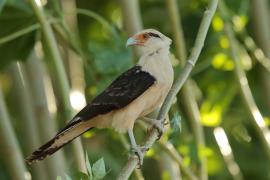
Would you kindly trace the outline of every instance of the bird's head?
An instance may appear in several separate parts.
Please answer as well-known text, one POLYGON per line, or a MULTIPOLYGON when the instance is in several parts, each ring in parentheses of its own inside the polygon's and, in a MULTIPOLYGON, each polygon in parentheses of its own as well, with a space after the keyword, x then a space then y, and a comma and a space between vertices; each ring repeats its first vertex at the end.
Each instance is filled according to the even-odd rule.
POLYGON ((126 45, 127 47, 133 45, 138 46, 145 52, 150 52, 155 51, 162 48, 169 48, 170 44, 171 44, 172 40, 164 35, 158 31, 153 29, 147 29, 137 33, 128 39, 126 45))

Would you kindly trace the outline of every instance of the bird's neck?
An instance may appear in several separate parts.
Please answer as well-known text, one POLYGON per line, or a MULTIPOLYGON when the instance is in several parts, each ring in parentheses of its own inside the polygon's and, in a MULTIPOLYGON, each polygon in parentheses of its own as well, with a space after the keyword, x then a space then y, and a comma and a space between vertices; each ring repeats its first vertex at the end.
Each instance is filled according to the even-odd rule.
POLYGON ((161 48, 157 49, 154 51, 146 53, 141 57, 138 63, 142 68, 144 70, 148 72, 156 77, 158 81, 167 81, 170 83, 172 82, 173 76, 173 69, 170 61, 169 52, 169 47, 165 47, 167 48, 161 48))
POLYGON ((171 47, 167 46, 166 47, 150 48, 145 48, 147 49, 143 50, 142 57, 147 56, 151 56, 157 54, 164 55, 168 55, 169 53, 169 48, 171 47))

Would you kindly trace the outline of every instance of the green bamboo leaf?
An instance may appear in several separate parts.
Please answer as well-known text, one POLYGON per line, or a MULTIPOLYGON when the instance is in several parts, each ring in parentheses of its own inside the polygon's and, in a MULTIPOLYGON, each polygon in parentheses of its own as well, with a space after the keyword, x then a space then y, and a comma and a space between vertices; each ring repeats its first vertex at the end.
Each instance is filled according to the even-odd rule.
POLYGON ((101 159, 100 159, 93 164, 92 169, 94 177, 95 180, 102 179, 106 174, 106 172, 104 160, 102 157, 101 159))
MULTIPOLYGON (((24 29, 32 25, 36 22, 35 18, 31 9, 25 1, 18 0, 8 1, 4 4, 4 9, 2 0, 0 0, 0 9, 1 13, 0 20, 0 27, 5 27, 0 29, 0 39, 4 39, 9 36, 9 35, 24 29)), ((0 64, 0 68, 2 68, 6 65, 12 61, 21 60, 25 60, 28 56, 34 45, 35 41, 35 32, 32 32, 2 44, 0 44, 0 55, 1 59, 0 64)))
POLYGON ((93 179, 93 175, 91 166, 88 156, 87 151, 85 155, 86 159, 86 164, 89 178, 89 180, 92 180, 93 179))
POLYGON ((57 176, 56 180, 62 180, 61 176, 57 176))
POLYGON ((65 174, 65 179, 68 180, 72 180, 72 179, 69 175, 65 174))
POLYGON ((170 122, 172 129, 173 132, 171 133, 173 134, 182 132, 181 131, 181 117, 177 111, 173 116, 173 117, 170 122))

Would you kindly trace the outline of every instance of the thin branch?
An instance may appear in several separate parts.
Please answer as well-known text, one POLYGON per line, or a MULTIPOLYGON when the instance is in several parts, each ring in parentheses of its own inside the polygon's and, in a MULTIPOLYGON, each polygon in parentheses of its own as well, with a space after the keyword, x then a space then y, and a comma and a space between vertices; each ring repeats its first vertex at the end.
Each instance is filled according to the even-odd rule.
MULTIPOLYGON (((193 48, 190 56, 187 61, 187 62, 182 71, 173 85, 162 106, 157 119, 164 121, 166 114, 168 113, 173 101, 173 100, 187 79, 193 67, 196 63, 203 47, 206 36, 213 16, 216 10, 217 4, 218 4, 218 0, 211 0, 209 5, 209 9, 205 11, 202 21, 200 25, 198 33, 195 42, 194 48, 193 48)), ((119 174, 118 178, 119 180, 123 180, 128 179, 128 178, 135 168, 139 161, 137 156, 135 155, 131 155, 128 161, 119 174)), ((153 128, 143 146, 147 148, 152 148, 150 147, 154 144, 158 137, 158 130, 154 128, 153 128)))
MULTIPOLYGON (((192 171, 187 167, 183 164, 182 158, 177 151, 173 145, 173 144, 168 141, 169 142, 165 142, 165 141, 161 139, 160 141, 157 141, 158 145, 166 152, 167 152, 169 156, 171 156, 174 161, 176 161, 176 162, 180 169, 182 174, 185 175, 188 180, 196 180, 198 179, 192 171)), ((143 122, 138 122, 138 123, 143 130, 147 131, 147 125, 143 122)))
MULTIPOLYGON (((43 33, 46 45, 51 56, 51 59, 55 73, 55 77, 58 83, 57 90, 60 92, 58 93, 61 97, 61 101, 63 102, 64 107, 67 117, 65 118, 70 119, 71 119, 73 115, 73 111, 69 98, 69 93, 70 89, 69 87, 67 75, 66 75, 62 59, 58 48, 57 43, 50 25, 48 22, 44 12, 42 6, 38 6, 35 1, 36 0, 30 0, 30 3, 34 12, 38 19, 43 33)), ((87 169, 85 165, 85 162, 83 149, 80 138, 78 138, 72 143, 74 151, 75 157, 75 158, 77 165, 82 172, 87 172, 87 169)))
MULTIPOLYGON (((198 105, 195 98, 193 92, 192 94, 191 88, 189 83, 187 83, 183 86, 182 91, 182 93, 180 93, 180 98, 183 102, 183 104, 187 112, 187 115, 193 130, 196 144, 197 148, 197 156, 199 160, 199 176, 201 180, 205 180, 208 179, 207 172, 207 167, 206 169, 207 163, 206 158, 204 155, 200 156, 202 150, 205 149, 205 145, 204 134, 203 128, 201 124, 201 119, 198 105)), ((180 62, 181 67, 184 66, 186 58, 186 47, 185 43, 183 30, 181 22, 181 15, 178 11, 178 5, 176 1, 177 0, 166 0, 172 26, 172 29, 174 37, 173 39, 175 43, 176 51, 177 58, 181 61, 180 62)))
POLYGON ((263 145, 266 152, 267 157, 270 159, 270 132, 264 121, 263 117, 258 108, 253 98, 253 97, 252 93, 248 84, 248 80, 244 71, 237 53, 238 49, 237 43, 232 30, 232 27, 229 21, 226 21, 228 18, 225 5, 223 4, 223 0, 219 5, 219 10, 222 16, 225 21, 225 32, 228 37, 230 45, 230 52, 235 65, 234 72, 235 72, 236 80, 237 80, 244 103, 246 105, 248 112, 251 116, 252 123, 263 145))

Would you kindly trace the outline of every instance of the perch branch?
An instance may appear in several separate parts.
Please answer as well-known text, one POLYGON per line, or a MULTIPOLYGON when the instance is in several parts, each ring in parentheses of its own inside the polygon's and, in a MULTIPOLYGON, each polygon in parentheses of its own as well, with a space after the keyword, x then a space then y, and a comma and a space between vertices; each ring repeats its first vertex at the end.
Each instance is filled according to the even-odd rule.
MULTIPOLYGON (((208 10, 206 10, 202 19, 197 36, 195 42, 194 48, 192 50, 191 54, 186 63, 180 74, 173 85, 162 106, 157 119, 159 119, 163 120, 168 112, 176 95, 179 91, 188 77, 195 64, 197 61, 204 44, 205 39, 211 22, 213 16, 216 10, 217 4, 218 4, 218 0, 211 0, 209 6, 208 10)), ((123 180, 128 179, 128 178, 135 168, 139 161, 137 156, 135 155, 131 155, 128 161, 119 174, 117 179, 119 180, 123 180)), ((158 138, 158 130, 154 128, 153 128, 144 144, 145 148, 150 148, 158 138)))

